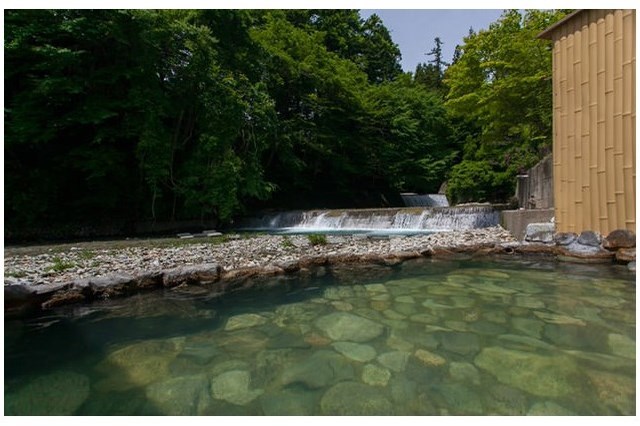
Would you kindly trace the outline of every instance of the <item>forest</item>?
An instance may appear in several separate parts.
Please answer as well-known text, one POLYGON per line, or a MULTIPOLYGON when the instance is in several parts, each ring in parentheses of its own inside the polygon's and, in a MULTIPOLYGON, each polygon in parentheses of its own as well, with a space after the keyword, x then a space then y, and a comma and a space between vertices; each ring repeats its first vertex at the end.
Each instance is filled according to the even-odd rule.
POLYGON ((243 215, 266 209, 377 207, 401 205, 400 192, 434 193, 446 182, 450 203, 478 201, 505 202, 514 194, 515 177, 551 151, 551 45, 535 36, 569 11, 507 10, 487 30, 470 30, 449 64, 443 60, 440 39, 424 40, 426 60, 411 73, 401 71, 401 52, 378 15, 363 19, 357 10, 294 10, 5 10, 4 143, 5 237, 18 238, 29 228, 45 226, 49 228, 114 225, 125 233, 141 221, 209 220, 224 225, 243 215))

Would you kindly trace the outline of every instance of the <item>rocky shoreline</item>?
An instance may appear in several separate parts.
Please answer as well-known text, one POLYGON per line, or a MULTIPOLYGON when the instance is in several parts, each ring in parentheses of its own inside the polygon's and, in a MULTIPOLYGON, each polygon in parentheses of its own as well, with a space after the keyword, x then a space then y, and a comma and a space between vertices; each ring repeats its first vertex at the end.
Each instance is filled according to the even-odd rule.
POLYGON ((635 235, 626 231, 615 231, 605 238, 588 231, 581 234, 545 234, 545 230, 532 229, 523 242, 518 242, 512 234, 500 227, 494 227, 407 237, 370 238, 360 235, 326 237, 326 241, 315 243, 307 236, 256 235, 248 237, 230 236, 165 247, 137 246, 89 250, 81 247, 71 247, 67 250, 50 250, 37 254, 24 254, 4 249, 5 315, 18 315, 34 307, 46 309, 62 305, 125 296, 150 289, 194 285, 212 285, 212 290, 222 293, 240 287, 252 286, 251 278, 304 272, 314 267, 326 265, 370 264, 393 267, 408 259, 427 257, 514 255, 543 255, 566 261, 597 263, 629 263, 630 269, 635 271, 635 235))

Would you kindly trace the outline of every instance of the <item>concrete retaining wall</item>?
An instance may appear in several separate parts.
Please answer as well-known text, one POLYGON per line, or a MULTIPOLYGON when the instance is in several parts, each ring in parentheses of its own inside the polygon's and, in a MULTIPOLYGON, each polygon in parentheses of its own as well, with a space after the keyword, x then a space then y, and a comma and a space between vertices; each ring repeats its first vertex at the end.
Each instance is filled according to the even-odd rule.
POLYGON ((537 223, 550 222, 554 215, 554 211, 553 207, 548 209, 522 210, 505 210, 501 212, 501 226, 512 233, 518 240, 522 241, 524 238, 527 225, 531 223, 537 223))

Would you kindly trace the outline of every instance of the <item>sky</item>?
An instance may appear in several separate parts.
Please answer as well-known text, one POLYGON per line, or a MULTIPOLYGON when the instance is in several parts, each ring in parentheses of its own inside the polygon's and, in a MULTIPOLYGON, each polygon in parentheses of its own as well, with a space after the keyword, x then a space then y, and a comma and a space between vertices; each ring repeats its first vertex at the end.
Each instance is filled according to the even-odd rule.
POLYGON ((402 56, 401 66, 405 72, 414 72, 417 64, 428 61, 433 58, 425 55, 435 46, 434 39, 438 36, 443 43, 443 59, 447 62, 451 62, 456 44, 463 44, 463 37, 467 35, 470 27, 476 31, 488 28, 489 24, 497 20, 502 13, 502 9, 380 9, 376 10, 368 9, 361 9, 360 14, 364 20, 375 13, 382 19, 384 25, 389 29, 393 41, 399 46, 402 56))

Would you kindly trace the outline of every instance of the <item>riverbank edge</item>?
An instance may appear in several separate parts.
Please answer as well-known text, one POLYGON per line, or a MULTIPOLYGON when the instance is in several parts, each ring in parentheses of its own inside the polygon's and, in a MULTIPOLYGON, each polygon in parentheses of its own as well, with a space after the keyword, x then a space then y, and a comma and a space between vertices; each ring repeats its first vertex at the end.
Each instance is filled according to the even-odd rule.
MULTIPOLYGON (((360 254, 318 255, 302 256, 294 260, 258 266, 242 267, 226 270, 219 263, 207 263, 164 269, 152 270, 134 275, 117 273, 96 277, 75 279, 66 282, 35 285, 27 283, 5 284, 4 289, 5 318, 20 317, 38 310, 45 310, 61 306, 129 296, 147 291, 195 285, 210 286, 212 291, 220 295, 230 292, 262 285, 260 278, 304 272, 317 267, 347 265, 376 265, 393 268, 408 260, 420 258, 447 259, 472 259, 498 257, 503 258, 515 257, 519 258, 540 257, 557 261, 606 264, 627 263, 618 259, 615 251, 602 250, 586 254, 568 250, 561 244, 514 242, 492 242, 467 245, 427 246, 418 250, 360 254)), ((635 274, 635 261, 630 269, 635 274)))

